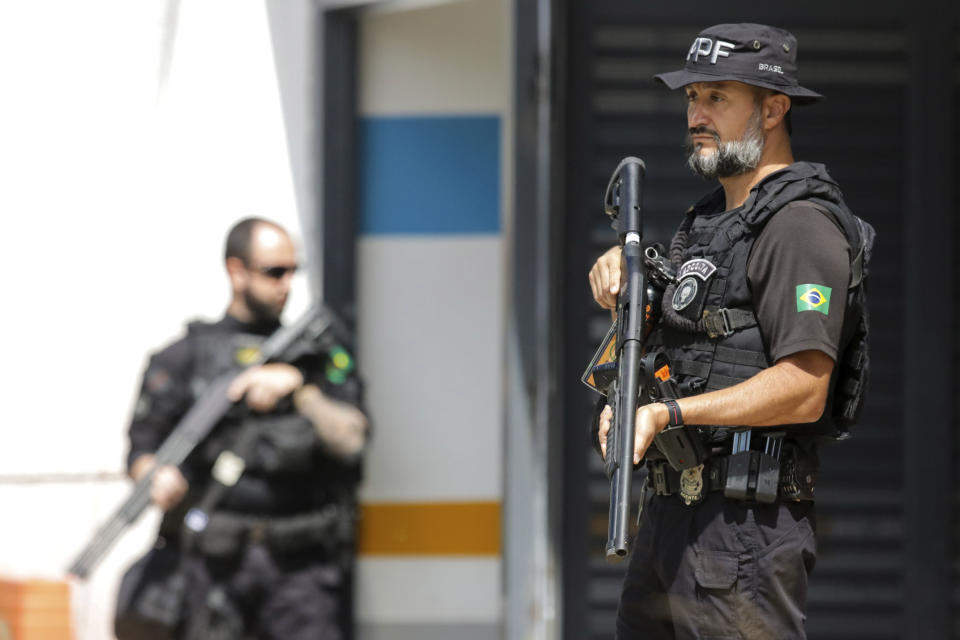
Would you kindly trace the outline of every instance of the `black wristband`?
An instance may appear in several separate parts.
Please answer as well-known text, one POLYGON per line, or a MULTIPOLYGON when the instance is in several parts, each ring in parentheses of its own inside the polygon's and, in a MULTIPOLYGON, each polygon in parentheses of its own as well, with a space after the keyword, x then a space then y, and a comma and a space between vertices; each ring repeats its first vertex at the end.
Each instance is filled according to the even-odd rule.
POLYGON ((683 424, 683 417, 677 401, 672 399, 666 399, 661 401, 667 408, 669 416, 668 426, 677 426, 683 424))

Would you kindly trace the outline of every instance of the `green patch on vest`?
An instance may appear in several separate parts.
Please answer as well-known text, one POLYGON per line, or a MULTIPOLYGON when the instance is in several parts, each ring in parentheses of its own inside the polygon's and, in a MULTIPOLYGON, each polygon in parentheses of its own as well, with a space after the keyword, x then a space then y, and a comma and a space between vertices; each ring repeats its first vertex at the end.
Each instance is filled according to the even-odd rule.
POLYGON ((336 346, 330 350, 325 372, 328 381, 334 384, 342 384, 346 381, 348 376, 354 370, 354 362, 352 358, 346 350, 339 346, 336 346))
POLYGON ((830 300, 832 289, 823 285, 811 284, 804 284, 796 286, 797 300, 797 311, 817 311, 827 315, 829 314, 830 300))

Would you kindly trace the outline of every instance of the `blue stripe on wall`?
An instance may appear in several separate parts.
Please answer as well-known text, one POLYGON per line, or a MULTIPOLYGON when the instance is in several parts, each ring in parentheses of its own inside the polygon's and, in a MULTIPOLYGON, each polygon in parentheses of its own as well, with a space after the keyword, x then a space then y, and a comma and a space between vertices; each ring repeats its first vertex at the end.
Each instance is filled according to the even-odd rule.
POLYGON ((360 166, 359 170, 360 232, 366 234, 496 234, 500 228, 500 118, 496 116, 464 117, 368 117, 360 120, 360 166))

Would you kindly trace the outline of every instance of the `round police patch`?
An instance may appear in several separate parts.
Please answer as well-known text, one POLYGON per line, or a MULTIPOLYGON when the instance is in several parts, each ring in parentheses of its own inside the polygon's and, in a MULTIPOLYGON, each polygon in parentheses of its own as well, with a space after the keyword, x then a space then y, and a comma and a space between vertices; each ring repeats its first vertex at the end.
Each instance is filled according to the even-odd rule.
POLYGON ((698 285, 696 280, 692 275, 681 281, 674 294, 672 301, 672 306, 675 311, 679 312, 686 308, 696 297, 698 290, 698 285))

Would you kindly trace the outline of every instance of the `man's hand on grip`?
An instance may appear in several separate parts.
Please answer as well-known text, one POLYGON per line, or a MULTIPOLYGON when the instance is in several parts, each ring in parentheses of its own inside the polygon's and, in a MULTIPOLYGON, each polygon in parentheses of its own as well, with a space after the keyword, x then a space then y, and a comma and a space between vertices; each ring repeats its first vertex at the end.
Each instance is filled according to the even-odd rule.
MULTIPOLYGON (((178 504, 186 494, 188 489, 188 483, 178 468, 171 465, 165 465, 157 468, 151 481, 150 491, 151 501, 164 511, 168 511, 178 504)), ((155 457, 151 454, 145 454, 136 459, 131 469, 130 476, 135 482, 151 471, 155 465, 155 457)))
MULTIPOLYGON (((669 421, 669 415, 666 408, 663 404, 656 403, 639 407, 636 415, 633 464, 639 464, 656 435, 660 433, 667 425, 669 421)), ((599 432, 599 439, 602 455, 606 459, 607 439, 610 430, 613 413, 610 406, 606 405, 600 415, 599 432)))
POLYGON ((669 422, 669 414, 665 405, 658 403, 642 405, 637 409, 635 427, 634 454, 634 464, 638 464, 653 441, 655 436, 665 429, 669 422))
POLYGON ((598 436, 602 455, 605 461, 606 458, 607 442, 607 437, 610 430, 613 412, 609 405, 606 405, 600 415, 598 436))
POLYGON ((255 411, 264 412, 271 411, 281 399, 302 387, 304 382, 302 374, 297 368, 285 363, 273 363, 249 368, 239 375, 231 384, 228 390, 228 395, 231 400, 238 401, 245 396, 247 405, 255 411))
POLYGON ((625 272, 621 267, 621 247, 618 245, 610 249, 598 258, 589 273, 589 280, 595 301, 603 308, 615 310, 617 303, 617 296, 622 285, 622 276, 625 272))

